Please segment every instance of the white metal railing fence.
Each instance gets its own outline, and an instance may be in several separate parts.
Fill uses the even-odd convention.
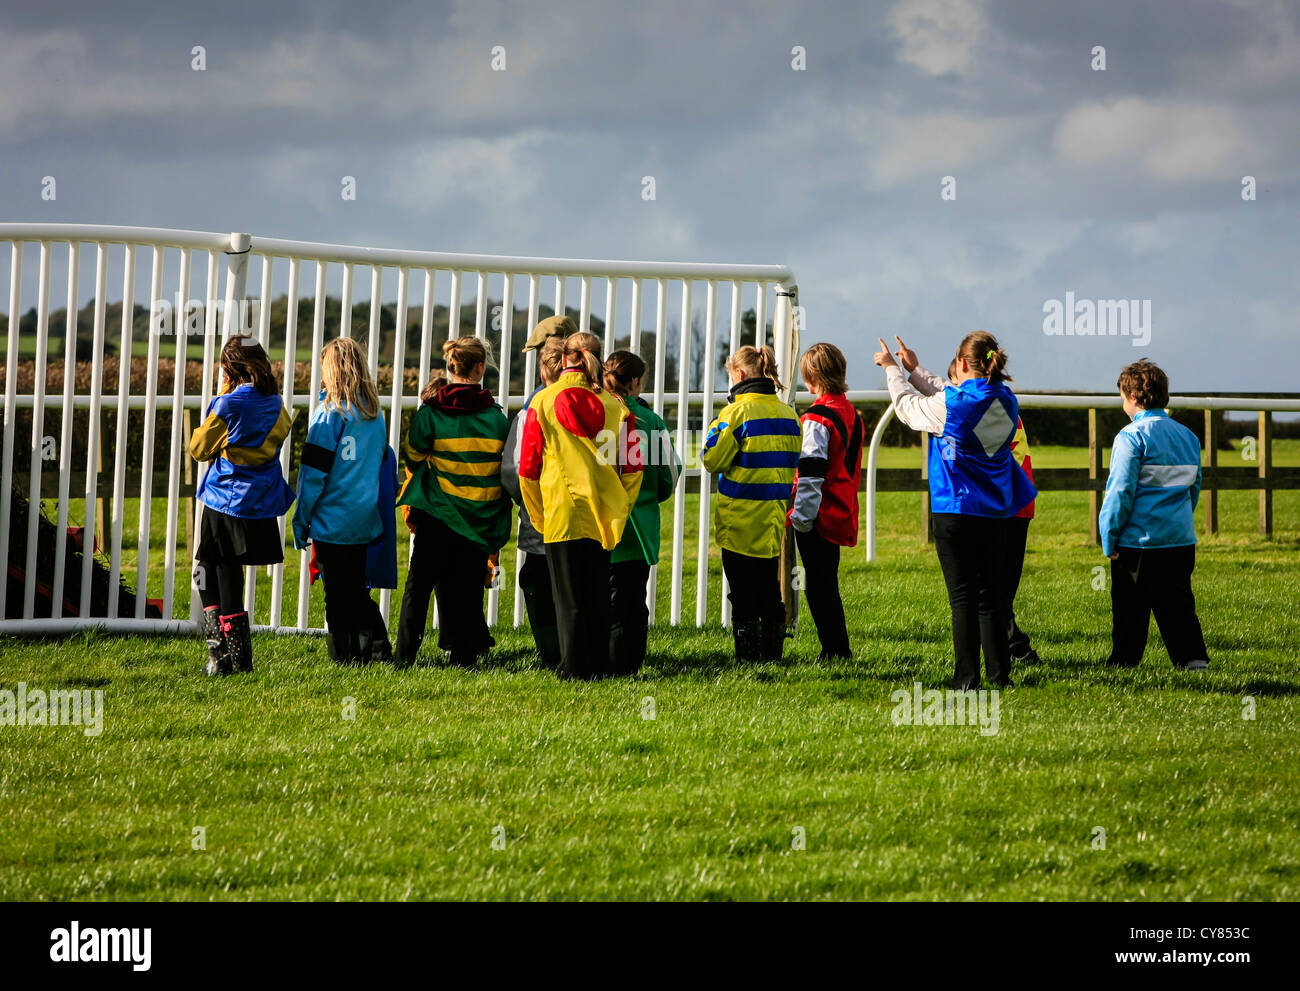
[[[516,304],[523,304],[524,327],[532,328],[545,301],[565,313],[570,281],[577,283],[579,328],[588,331],[599,300],[607,351],[625,337],[654,370],[648,398],[659,415],[673,407],[678,450],[685,450],[694,413],[707,425],[719,399],[714,393],[720,287],[729,293],[729,348],[770,341],[781,356],[791,350],[793,273],[781,266],[548,259],[365,248],[231,234],[90,225],[0,224],[0,241],[11,245],[0,517],[0,561],[8,562],[17,414],[20,407],[32,410],[22,620],[0,620],[0,629],[27,633],[92,626],[141,631],[181,631],[197,617],[197,598],[176,589],[180,489],[188,452],[181,424],[184,410],[204,411],[213,396],[217,349],[239,326],[239,305],[255,272],[256,333],[273,360],[284,357],[283,400],[293,416],[313,413],[320,384],[320,349],[328,338],[351,333],[357,268],[370,274],[368,356],[373,375],[385,361],[393,367],[392,389],[383,398],[392,446],[398,447],[402,409],[414,408],[431,369],[435,302],[448,307],[448,333],[457,335],[468,286],[473,283],[474,334],[483,340],[499,324],[497,394],[501,405],[517,409],[536,384],[535,352],[527,355],[522,393],[510,394],[510,356],[517,345],[512,327]],[[60,409],[61,436],[56,446],[59,479],[50,619],[34,617],[38,519],[45,457],[45,409]],[[169,414],[162,620],[145,619],[154,500],[155,420],[161,410]],[[139,499],[134,552],[138,587],[133,617],[118,617],[119,582],[129,549],[125,514],[130,411],[143,410]],[[272,568],[269,610],[252,618],[256,628],[308,632],[309,580],[307,554],[300,552],[298,588],[285,603],[285,566]],[[62,396],[46,396],[53,257],[66,255],[61,275],[67,298]],[[90,601],[92,547],[103,537],[110,570],[107,616],[62,616],[66,583],[80,581],[82,607]],[[666,551],[671,575],[670,622],[682,622],[685,573],[686,477],[683,471],[674,499],[672,540]],[[75,385],[82,252],[95,255],[90,383],[82,392]],[[695,622],[705,624],[709,601],[709,477],[700,477]],[[102,390],[111,272],[121,278],[117,394]],[[170,285],[181,308],[172,314],[175,364],[171,391],[158,394],[159,315]],[[64,575],[69,505],[84,499],[83,561],[80,576]],[[30,339],[20,334],[24,289],[24,253],[39,254],[35,287],[37,322]],[[84,488],[71,492],[74,417],[84,410],[88,419]],[[315,277],[311,342],[297,340],[299,297],[303,276]],[[111,473],[98,466],[100,413],[117,411]],[[149,265],[147,336],[134,333],[139,260]],[[421,282],[422,302],[418,350],[409,347],[407,328],[412,275]],[[394,285],[396,320],[391,354],[379,354],[386,288]],[[286,295],[283,351],[271,346],[272,300]],[[295,358],[304,343],[310,350],[310,386],[305,394],[295,389]],[[96,534],[94,504],[110,485],[112,513],[107,534]],[[678,314],[676,389],[667,380],[670,313]],[[30,392],[18,393],[18,365],[29,344],[36,371]],[[197,396],[185,390],[185,361],[202,359],[202,388]],[[147,363],[144,390],[132,392],[130,357],[141,349]],[[331,277],[339,279],[340,316],[327,327],[326,304]],[[696,333],[693,302],[695,283],[704,282],[703,329]],[[246,605],[256,606],[257,568],[246,572]],[[408,393],[403,373],[409,357],[417,360],[417,387]],[[493,588],[488,600],[489,623],[498,623],[499,591]],[[741,338],[746,304],[754,310],[753,337]],[[648,597],[653,621],[659,568],[654,568]],[[523,603],[515,585],[513,623],[523,621]],[[0,586],[0,617],[7,615],[8,578]],[[388,619],[391,593],[383,591],[380,608]],[[194,293],[195,268],[203,269],[203,289]],[[281,465],[289,473],[290,444],[284,445]],[[182,311],[191,298],[201,302],[192,315]],[[188,333],[188,315],[202,333]],[[699,352],[702,375],[691,365]],[[500,311],[488,312],[494,295]]]

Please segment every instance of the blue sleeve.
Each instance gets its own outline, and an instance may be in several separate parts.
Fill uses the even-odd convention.
[[[344,427],[343,417],[336,411],[327,411],[321,406],[310,424],[297,479],[297,502],[294,513],[293,524],[295,547],[303,550],[309,541],[311,517],[314,506],[325,486]]]
[[[1116,552],[1119,535],[1128,522],[1134,506],[1141,463],[1141,455],[1136,441],[1127,434],[1122,432],[1116,436],[1112,449],[1110,469],[1103,502],[1099,516],[1099,527],[1103,553],[1109,556]]]

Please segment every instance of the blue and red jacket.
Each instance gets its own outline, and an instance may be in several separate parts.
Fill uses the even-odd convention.
[[[245,383],[215,397],[209,406],[206,419],[193,433],[189,447],[190,454],[197,461],[213,461],[199,484],[197,497],[205,506],[235,517],[251,519],[274,518],[285,514],[294,501],[294,494],[283,476],[279,461],[281,446],[291,431],[291,420],[278,394],[263,395],[251,384]]]

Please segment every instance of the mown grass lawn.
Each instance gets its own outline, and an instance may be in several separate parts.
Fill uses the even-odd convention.
[[[736,668],[723,630],[657,627],[641,677],[589,685],[561,684],[534,666],[527,630],[502,629],[493,661],[468,674],[428,663],[412,670],[333,668],[319,638],[258,636],[256,673],[220,681],[203,678],[198,640],[81,635],[62,640],[0,639],[0,687],[86,687],[105,691],[104,733],[92,739],[75,727],[0,727],[0,897],[8,899],[670,898],[1095,899],[1289,899],[1300,897],[1300,609],[1300,493],[1277,494],[1275,539],[1257,537],[1254,492],[1221,494],[1221,536],[1202,541],[1195,584],[1213,667],[1201,676],[1173,670],[1155,632],[1143,667],[1116,673],[1098,664],[1108,649],[1109,591],[1094,589],[1101,554],[1088,544],[1086,495],[1049,493],[1040,500],[1017,611],[1043,658],[1000,697],[1000,732],[985,737],[973,726],[894,726],[891,691],[945,686],[952,669],[946,597],[933,550],[919,541],[919,495],[882,495],[880,561],[868,567],[859,548],[846,556],[842,572],[856,659],[822,666],[807,611],[786,663]],[[686,561],[687,619],[694,617],[694,557]],[[660,584],[660,618],[668,618],[667,581]],[[699,516],[691,500],[687,548]],[[207,848],[192,849],[199,826]]]

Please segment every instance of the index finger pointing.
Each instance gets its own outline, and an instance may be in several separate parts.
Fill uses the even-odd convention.
[[[906,345],[902,341],[900,336],[896,335],[895,334],[895,338],[900,348],[906,350]]]
[[[890,350],[883,340],[883,339],[878,337],[878,342],[880,345],[882,350],[887,352]]]

